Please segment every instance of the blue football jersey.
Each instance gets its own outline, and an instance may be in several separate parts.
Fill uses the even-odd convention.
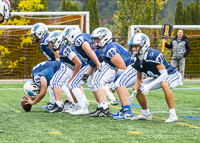
[[[111,58],[117,53],[121,56],[124,61],[126,65],[126,68],[130,63],[131,59],[131,55],[128,51],[128,50],[124,48],[124,47],[117,43],[113,42],[106,44],[103,50],[103,59],[110,67],[111,68],[117,70],[117,67],[111,62]]]
[[[88,64],[93,67],[95,67],[96,66],[94,62],[90,59],[86,53],[82,48],[82,45],[85,41],[89,43],[91,48],[94,42],[94,40],[89,38],[91,37],[91,35],[86,33],[84,33],[79,35],[75,38],[74,45],[74,46],[79,56]],[[94,49],[94,51],[96,54],[98,58],[99,58],[101,54],[101,50],[99,49]]]
[[[79,55],[80,55],[85,62],[88,62],[90,59],[82,48],[82,45],[85,41],[89,43],[92,48],[92,44],[95,42],[91,39],[90,38],[91,35],[86,33],[84,33],[79,35],[75,38],[74,42],[74,46]]]
[[[144,55],[144,60],[142,61],[138,61],[140,60],[135,57],[133,59],[132,57],[131,64],[137,71],[141,72],[144,76],[149,77],[159,77],[160,75],[160,73],[156,66],[157,65],[161,64],[162,62],[165,67],[168,73],[168,75],[175,73],[177,70],[178,69],[172,66],[167,62],[166,61],[163,56],[161,52],[155,49],[149,49]]]
[[[65,63],[67,66],[68,67],[73,70],[74,70],[75,66],[75,65],[72,61],[73,58],[76,54],[82,63],[82,67],[86,65],[87,64],[79,55],[76,51],[75,47],[70,48],[72,47],[66,44],[63,44],[59,52],[59,57],[61,62]]]
[[[42,41],[40,45],[41,50],[43,53],[47,58],[47,60],[52,61],[56,60],[55,57],[54,53],[52,51],[48,46],[48,38],[49,34],[47,34],[42,40]]]
[[[32,78],[36,85],[37,84],[39,87],[40,85],[40,80],[41,76],[44,76],[46,78],[48,86],[49,84],[49,83],[54,74],[59,70],[61,63],[61,61],[46,61],[41,63],[40,63],[36,65],[32,68]]]

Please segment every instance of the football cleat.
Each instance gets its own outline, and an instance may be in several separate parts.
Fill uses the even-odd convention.
[[[64,109],[67,109],[71,107],[72,106],[72,102],[68,101],[70,100],[65,100],[64,103]]]
[[[99,114],[101,110],[101,108],[97,108],[96,110],[88,114],[90,114],[90,117],[99,117]]]
[[[152,120],[152,115],[151,114],[147,116],[142,113],[141,114],[134,117],[131,117],[130,120]]]
[[[54,105],[54,103],[48,102],[46,106],[41,107],[41,109],[51,109]]]
[[[169,123],[177,122],[178,120],[178,118],[176,114],[174,114],[170,113],[169,118],[164,122]]]
[[[115,100],[110,100],[110,98],[107,102],[108,105],[118,105],[118,100],[117,99]]]
[[[110,115],[113,117],[117,116],[121,116],[123,113],[123,109],[122,109],[118,112]]]
[[[101,110],[99,114],[99,117],[111,117],[111,114],[109,108],[103,109],[103,107],[101,107]]]
[[[72,111],[74,107],[74,105],[70,106],[69,108],[65,109],[64,108],[64,112],[68,113]]]
[[[123,120],[128,119],[129,121],[129,119],[134,117],[132,111],[128,110],[123,112],[122,113],[120,116],[116,116],[112,118],[115,120]]]
[[[53,108],[46,111],[46,113],[62,113],[63,111],[63,104],[60,108],[57,104],[54,104]]]
[[[76,110],[75,110],[69,113],[72,115],[84,115],[89,114],[88,108],[87,107],[83,107],[81,108],[80,106],[76,106]]]

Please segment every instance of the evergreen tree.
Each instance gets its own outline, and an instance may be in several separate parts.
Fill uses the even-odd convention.
[[[192,25],[192,20],[191,9],[191,5],[189,3],[187,6],[186,19],[186,23],[184,24],[188,25]]]
[[[99,12],[97,5],[97,3],[98,5],[97,0],[93,0],[92,4],[93,6],[94,18],[93,16],[94,20],[94,28],[96,28],[100,27],[100,23]],[[92,32],[92,31],[91,30],[91,32]]]
[[[76,3],[75,2],[72,6],[71,12],[72,11],[79,11],[79,9]]]
[[[92,4],[92,0],[88,0],[87,10],[89,11],[90,15],[90,32],[92,32],[95,28],[95,22],[94,15],[96,13],[94,13]]]
[[[192,25],[195,25],[196,23],[196,14],[194,2],[192,0],[191,5],[191,11],[192,21]]]
[[[199,25],[200,23],[200,14],[199,16],[200,12],[199,5],[199,0],[196,0],[195,8],[195,12],[196,18],[195,17],[196,21],[195,19],[195,25]]]
[[[66,1],[64,0],[62,2],[61,11],[66,11],[67,10],[66,5]]]
[[[185,18],[184,15],[185,11],[184,13],[185,9],[186,8],[184,8],[182,0],[178,0],[175,14],[175,24],[178,25],[184,25],[185,24],[184,21],[185,21],[184,18]]]
[[[71,11],[72,8],[73,10],[72,3],[68,0],[67,0],[66,7],[66,11]]]
[[[85,5],[86,7],[85,2],[85,0],[81,11],[85,11]]]

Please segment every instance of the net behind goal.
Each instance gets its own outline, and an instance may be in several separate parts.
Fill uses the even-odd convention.
[[[89,32],[89,26],[86,17],[88,17],[89,12],[82,12],[84,13],[76,12],[73,16],[71,12],[58,12],[52,13],[46,12],[42,12],[41,11],[42,15],[47,15],[51,14],[50,16],[42,18],[40,14],[39,17],[30,17],[33,15],[38,15],[38,13],[29,12],[27,13],[23,12],[17,13],[13,12],[12,15],[18,15],[11,18],[14,22],[14,18],[20,18],[20,15],[26,15],[23,17],[26,21],[29,20],[29,25],[0,25],[0,79],[14,79],[31,78],[31,71],[33,66],[43,61],[47,60],[43,53],[40,50],[40,44],[33,43],[29,35],[30,34],[30,30],[33,25],[38,22],[42,22],[46,24],[50,32],[56,30],[64,30],[67,26],[72,25],[78,26],[84,32]],[[52,15],[58,15],[54,18]]]
[[[200,78],[200,33],[200,25],[174,25],[173,27],[172,36],[171,38],[166,40],[166,44],[167,42],[169,45],[172,40],[177,34],[178,29],[182,29],[184,31],[184,35],[186,35],[189,41],[191,49],[190,54],[187,56],[185,66],[185,77],[190,78]],[[160,52],[161,50],[163,38],[160,37],[160,32],[162,25],[131,25],[128,30],[128,42],[130,38],[135,32],[135,28],[139,27],[143,33],[150,37],[150,40],[151,48],[158,49]],[[169,49],[165,48],[164,55],[165,58],[167,62],[171,63],[172,51],[172,49]]]

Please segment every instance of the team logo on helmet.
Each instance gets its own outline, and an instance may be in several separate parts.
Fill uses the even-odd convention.
[[[70,28],[71,29],[67,29],[65,32],[65,36],[70,34],[72,29]]]
[[[57,32],[53,33],[54,34],[50,37],[52,38],[53,37],[58,37],[60,34]]]
[[[101,30],[96,33],[98,34],[101,33],[99,34],[104,34],[108,32],[104,29],[99,29]]]
[[[39,25],[35,25],[34,27],[34,31],[36,31],[39,27]]]
[[[141,41],[145,41],[143,42],[147,41],[147,37],[143,35],[141,38]]]

